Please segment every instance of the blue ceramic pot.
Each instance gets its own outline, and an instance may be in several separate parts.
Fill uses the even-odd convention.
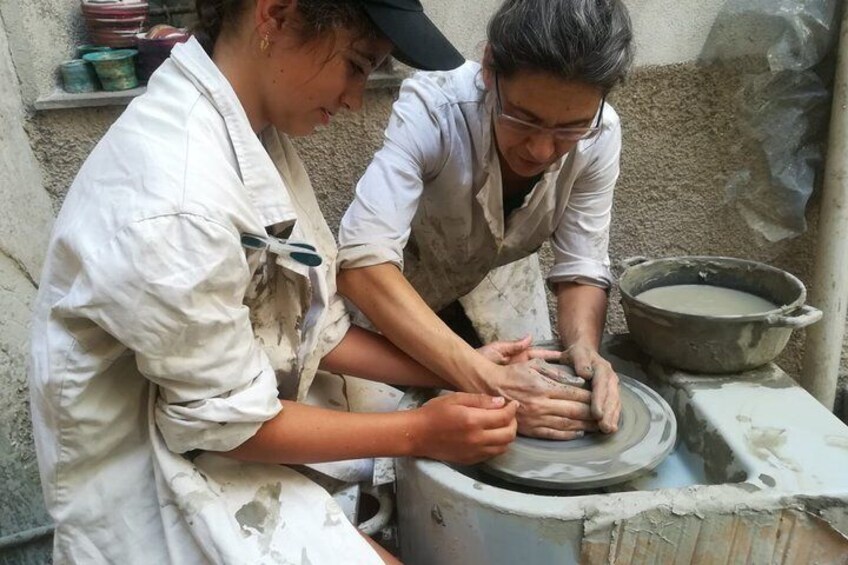
[[[91,65],[82,59],[74,59],[63,63],[59,66],[62,77],[64,91],[71,93],[86,93],[93,92],[99,89],[98,80],[95,71]]]

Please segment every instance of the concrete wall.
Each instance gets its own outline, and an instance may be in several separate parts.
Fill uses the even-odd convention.
[[[53,89],[56,82],[58,63],[71,58],[74,51],[73,47],[77,39],[84,37],[85,31],[79,8],[80,0],[42,0],[30,1],[0,0],[0,9],[9,39],[10,49],[18,71],[22,96],[26,104],[30,105],[36,98],[49,92]]]
[[[30,142],[25,131],[25,114],[5,29],[0,25],[0,151],[0,199],[4,204],[0,210],[0,345],[0,465],[0,537],[41,526],[49,522],[42,501],[28,412],[25,371],[30,313],[53,216],[50,199],[43,187],[40,167],[30,147]],[[10,551],[0,556],[16,563],[44,563],[42,549],[50,546],[48,540],[39,546]]]
[[[808,207],[809,232],[782,244],[766,244],[756,237],[733,207],[725,203],[725,187],[735,172],[749,170],[755,182],[764,182],[765,172],[761,151],[738,132],[737,91],[745,75],[758,67],[745,56],[758,52],[774,37],[774,28],[761,22],[734,26],[718,17],[725,0],[626,0],[636,29],[637,67],[631,79],[612,99],[622,118],[624,130],[623,170],[616,196],[611,248],[614,261],[633,255],[722,254],[765,261],[788,270],[809,282],[816,224],[816,203]],[[0,235],[0,302],[14,315],[3,318],[0,357],[0,424],[15,431],[10,435],[0,428],[0,443],[10,436],[16,444],[17,465],[32,476],[32,453],[26,423],[23,358],[27,314],[43,250],[51,202],[55,210],[86,155],[122,110],[118,108],[67,110],[24,114],[23,109],[55,87],[55,66],[71,54],[73,42],[85,40],[76,0],[0,0],[0,15],[11,44],[8,50],[0,35],[0,105],[3,115],[0,149],[2,191],[8,193]],[[370,91],[363,114],[343,117],[328,130],[298,142],[331,225],[335,226],[349,201],[356,180],[379,145],[394,94],[391,90]],[[500,0],[424,0],[432,17],[467,56],[477,58],[485,33],[485,22]],[[742,49],[722,55],[740,58],[728,64],[704,64],[715,53],[706,47],[735,44],[727,38],[743,35]],[[803,334],[799,331],[779,363],[791,374],[798,375]],[[618,332],[626,330],[615,295],[611,304],[609,329]],[[4,483],[0,460],[0,491],[18,491],[16,483]],[[0,506],[0,536],[7,532],[4,509]],[[34,511],[33,525],[41,519]]]

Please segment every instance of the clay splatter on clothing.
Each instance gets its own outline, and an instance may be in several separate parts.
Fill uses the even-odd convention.
[[[257,492],[253,500],[243,506],[235,513],[235,517],[240,526],[244,537],[249,537],[257,534],[262,536],[261,545],[267,550],[270,546],[271,540],[275,529],[280,526],[278,522],[281,508],[280,497],[282,486],[279,482],[262,486]]]

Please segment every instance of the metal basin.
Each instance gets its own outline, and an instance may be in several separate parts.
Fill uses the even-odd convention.
[[[645,352],[663,364],[698,373],[731,373],[750,370],[768,363],[778,356],[786,345],[793,329],[804,327],[820,320],[822,312],[806,304],[806,289],[799,279],[784,271],[758,262],[722,257],[675,257],[651,260],[640,258],[627,259],[624,263],[627,267],[619,282],[625,316],[632,338]],[[773,310],[751,315],[711,316],[677,313],[646,304],[635,297],[655,287],[700,284],[724,287],[754,294],[781,306]]]

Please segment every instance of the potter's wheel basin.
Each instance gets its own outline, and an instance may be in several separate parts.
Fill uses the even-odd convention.
[[[662,397],[643,384],[627,376],[619,375],[622,407],[619,431],[610,435],[592,433],[583,438],[567,441],[554,441],[519,436],[510,446],[507,452],[482,464],[481,470],[509,482],[535,487],[562,490],[596,488],[627,481],[653,469],[660,464],[673,448],[676,440],[677,426],[674,414]]]

